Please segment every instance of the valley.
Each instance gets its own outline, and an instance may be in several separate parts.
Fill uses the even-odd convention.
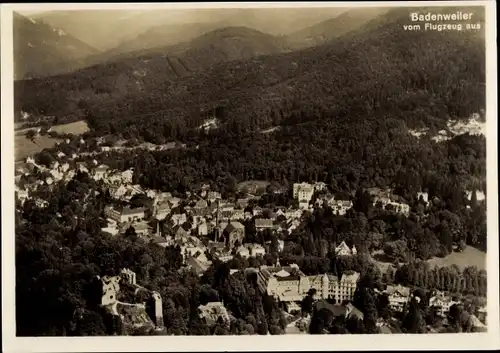
[[[16,142],[16,293],[17,327],[20,336],[236,335],[419,333],[457,333],[486,331],[487,258],[488,242],[486,210],[486,91],[485,42],[482,32],[401,31],[414,8],[354,8],[323,12],[245,9],[120,13],[94,14],[86,11],[45,13],[19,23],[30,26],[46,20],[47,37],[74,39],[78,35],[93,48],[57,71],[40,70],[38,75],[23,74],[14,82]],[[83,33],[87,21],[103,39]],[[54,40],[47,52],[56,54],[62,42]],[[476,17],[484,17],[484,8],[471,7]],[[131,311],[121,317],[124,306]]]

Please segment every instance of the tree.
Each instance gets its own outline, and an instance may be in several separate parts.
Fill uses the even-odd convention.
[[[409,304],[408,312],[405,317],[403,321],[403,325],[402,326],[405,331],[409,333],[426,333],[425,326],[425,322],[420,308],[415,298],[412,298]]]

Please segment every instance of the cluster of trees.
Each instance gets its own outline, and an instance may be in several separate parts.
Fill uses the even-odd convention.
[[[432,288],[453,293],[459,293],[463,295],[471,294],[476,296],[487,297],[487,275],[485,270],[479,270],[474,266],[467,266],[462,270],[456,265],[431,269],[427,263],[423,262],[411,262],[396,269],[395,273],[389,272],[386,277],[393,280],[397,283],[431,289]]]
[[[274,299],[260,293],[254,279],[245,277],[244,272],[231,276],[228,264],[216,263],[201,278],[189,271],[183,271],[182,257],[179,248],[170,247],[166,249],[145,241],[129,232],[123,237],[116,238],[101,232],[101,215],[109,197],[94,181],[84,174],[80,173],[66,186],[57,183],[54,188],[42,187],[33,194],[33,198],[42,197],[50,202],[46,208],[38,208],[32,200],[27,200],[16,214],[16,309],[17,334],[23,336],[64,335],[102,335],[123,332],[115,320],[99,308],[99,292],[96,288],[96,276],[116,275],[121,268],[129,268],[137,273],[138,282],[149,289],[158,291],[162,295],[165,322],[167,334],[265,334],[279,334],[283,332],[285,321]],[[211,328],[199,317],[198,306],[207,302],[223,300],[234,318],[229,325],[219,324]]]

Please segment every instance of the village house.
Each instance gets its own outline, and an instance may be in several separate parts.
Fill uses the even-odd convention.
[[[326,189],[328,188],[326,183],[322,182],[316,182],[314,185],[314,191],[316,192],[320,192],[328,190]]]
[[[18,189],[16,186],[16,191],[17,199],[20,200],[21,204],[25,204],[24,203],[28,198],[29,200],[29,192],[26,190]]]
[[[452,305],[457,304],[459,303],[455,301],[450,297],[446,296],[443,292],[439,291],[436,291],[433,296],[429,299],[429,307],[436,309],[438,315],[442,317],[446,317]]]
[[[299,220],[295,219],[291,220],[286,224],[286,231],[289,235],[290,234],[296,229],[300,226],[301,222]]]
[[[122,182],[126,184],[130,184],[132,183],[134,171],[132,167],[131,169],[126,170],[121,173],[121,178]]]
[[[207,199],[210,203],[214,203],[216,200],[220,200],[221,198],[221,194],[218,192],[213,191],[209,191],[207,194]]]
[[[402,312],[409,301],[411,297],[411,293],[410,288],[399,285],[395,286],[389,285],[384,292],[388,297],[390,309],[397,311]]]
[[[77,162],[76,165],[77,170],[84,173],[89,173],[89,170],[86,163],[84,162]]]
[[[229,219],[235,221],[239,220],[243,220],[245,218],[244,213],[244,211],[239,209],[234,209],[236,210],[230,211],[229,215]]]
[[[381,208],[385,210],[391,210],[397,213],[404,214],[402,215],[408,216],[410,211],[409,205],[403,202],[398,202],[402,198],[396,195],[392,195],[391,190],[382,190],[378,188],[373,188],[368,190],[369,194],[373,197],[373,206],[378,206],[379,204]]]
[[[207,236],[209,232],[208,230],[208,226],[206,222],[204,221],[200,223],[199,223],[197,227],[197,230],[198,236]]]
[[[213,248],[212,250],[212,254],[213,258],[222,262],[227,262],[233,259],[233,255],[231,253],[230,249],[224,246],[225,247],[221,247]]]
[[[121,273],[117,276],[105,276],[101,278],[98,276],[97,278],[101,280],[102,288],[101,306],[114,316],[118,316],[123,323],[132,324],[134,328],[144,327],[151,323],[154,329],[159,330],[163,329],[163,308],[161,296],[158,292],[148,290],[136,284],[136,277],[135,273],[127,269],[122,269]],[[118,300],[118,296],[121,290],[120,283],[124,283],[131,286],[135,287],[135,292],[142,291],[148,291],[153,302],[151,318],[147,311],[145,303],[135,304],[127,303],[123,303]]]
[[[60,168],[63,173],[69,172],[67,171],[70,169],[70,165],[67,163],[63,163],[65,164],[62,164]]]
[[[342,216],[346,214],[348,210],[352,208],[354,203],[350,200],[339,200],[331,199],[328,201],[328,205],[332,210],[333,214]]]
[[[172,208],[174,208],[178,207],[181,201],[180,199],[176,197],[171,197],[173,198],[169,198],[168,201],[170,204]]]
[[[235,251],[236,255],[238,255],[243,258],[245,258],[245,259],[250,257],[250,252],[248,248],[242,245],[237,249]]]
[[[293,198],[299,201],[304,201],[308,203],[312,198],[314,193],[314,186],[310,184],[306,183],[295,183],[293,186]]]
[[[262,214],[264,211],[264,209],[259,206],[257,206],[253,208],[252,213],[253,211],[253,216],[258,216],[262,215]]]
[[[187,222],[187,215],[184,213],[180,214],[175,214],[171,215],[170,219],[174,226],[177,225],[181,225]]]
[[[177,241],[180,239],[187,239],[189,236],[189,232],[185,229],[184,229],[183,225],[176,225],[170,229],[171,233],[175,240]]]
[[[232,221],[224,228],[223,235],[226,240],[226,244],[230,249],[233,248],[235,243],[237,242],[242,243],[245,236],[245,227],[240,222],[234,221]]]
[[[274,227],[273,220],[270,219],[258,218],[256,219],[255,220],[255,227],[257,231],[262,231],[266,229],[268,229],[272,230]]]
[[[250,244],[244,244],[244,245],[249,251],[250,257],[264,256],[266,253],[266,251],[264,247],[259,244],[252,243]]]
[[[145,209],[141,207],[142,208],[133,208],[127,207],[121,208],[116,208],[109,205],[105,207],[104,212],[106,216],[114,220],[118,223],[124,223],[128,222],[129,223],[134,221],[143,220],[145,217]]]
[[[188,257],[193,257],[197,259],[198,261],[206,263],[208,260],[205,255],[205,253],[207,249],[201,242],[194,241],[192,237],[185,242],[181,244],[180,245],[181,249],[181,253],[185,261],[186,261]]]
[[[205,305],[201,305],[198,307],[199,313],[200,318],[204,319],[209,327],[213,326],[221,319],[227,324],[229,324],[230,320],[229,314],[228,314],[227,310],[222,302],[210,302]]]
[[[193,209],[200,210],[204,210],[208,208],[208,204],[206,200],[200,199],[202,200],[198,200],[193,207]]]
[[[416,194],[417,200],[423,199],[422,200],[426,206],[429,204],[429,197],[427,192],[417,192],[417,196]]]
[[[108,223],[106,227],[101,228],[101,231],[105,232],[111,235],[116,235],[119,233],[119,229],[117,225],[117,222],[113,220],[108,218],[107,220],[107,224]]]
[[[331,304],[324,300],[319,300],[316,305],[316,310],[327,309],[332,313],[334,317],[344,317],[345,319],[349,319],[353,318],[362,322],[364,318],[364,314],[350,303],[344,304],[346,305],[340,304]]]
[[[94,171],[94,180],[101,180],[106,177],[109,169],[110,168],[106,165],[99,165]]]
[[[169,205],[168,202],[163,202],[159,204],[153,206],[153,213],[154,215],[157,220],[163,220],[170,214],[171,210]]]
[[[249,204],[249,199],[247,198],[241,198],[236,201],[236,203],[238,208],[242,209],[246,208]]]
[[[284,244],[285,244],[284,240],[279,239],[277,240],[278,246],[278,252],[282,252],[284,249]],[[271,242],[272,241],[266,241],[265,244],[269,246],[270,246]]]
[[[203,254],[201,254],[196,257],[191,256],[187,258],[186,263],[187,266],[192,269],[200,276],[202,276],[212,264],[212,262],[208,260],[206,260],[206,256]]]
[[[355,246],[353,245],[352,249],[348,247],[344,240],[342,241],[340,245],[335,248],[335,254],[338,256],[352,256],[357,254],[357,251]]]
[[[144,238],[149,236],[151,233],[152,228],[145,222],[136,222],[138,223],[133,223],[132,226],[137,236],[144,237]]]

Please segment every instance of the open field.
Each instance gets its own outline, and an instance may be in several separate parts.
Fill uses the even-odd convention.
[[[85,120],[81,120],[72,123],[56,125],[52,126],[52,131],[63,134],[66,133],[71,133],[77,135],[82,134],[90,130]],[[30,130],[37,130],[39,127],[33,127],[20,130],[16,130],[15,133],[17,135],[24,135]],[[15,124],[15,129],[19,128],[19,124]]]
[[[22,160],[27,157],[37,153],[41,151],[46,148],[50,148],[54,146],[58,142],[62,140],[58,139],[55,139],[48,136],[39,136],[35,138],[35,143],[29,140],[23,135],[15,135],[15,160],[17,161]]]
[[[427,261],[432,267],[436,265],[441,267],[445,266],[449,266],[453,264],[457,265],[458,267],[462,269],[468,266],[475,266],[479,269],[486,269],[486,253],[475,248],[470,246],[466,246],[468,247],[462,252],[454,252],[444,258],[434,258]]]
[[[468,245],[465,250],[461,252],[454,252],[443,258],[434,257],[434,258],[427,260],[431,268],[435,266],[442,267],[456,265],[462,270],[468,266],[475,266],[479,269],[486,269],[486,253]],[[382,250],[372,253],[372,258],[373,260],[382,272],[386,272],[388,268],[393,263],[383,260],[384,255]],[[401,267],[404,263],[400,263]]]
[[[52,127],[52,131],[59,133],[69,133],[77,135],[82,134],[88,131],[89,131],[89,129],[86,121],[82,120],[66,124],[56,125]]]
[[[36,130],[37,127],[15,131],[15,160],[18,161],[41,151],[46,148],[52,148],[57,142],[61,141],[60,139],[49,137],[51,136],[37,136],[33,142],[25,137],[26,133],[30,130]],[[59,133],[71,133],[76,135],[81,134],[89,130],[86,122],[82,120],[75,122],[66,124],[56,125],[52,127],[52,131]]]

